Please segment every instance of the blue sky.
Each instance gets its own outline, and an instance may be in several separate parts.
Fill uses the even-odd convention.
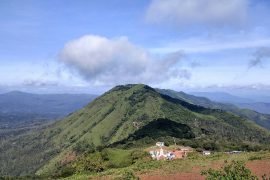
[[[79,92],[100,93],[117,84],[136,83],[145,83],[156,87],[190,91],[238,91],[242,89],[252,92],[262,92],[266,95],[270,90],[270,31],[270,23],[269,18],[270,2],[262,0],[177,0],[136,0],[132,1],[118,0],[107,1],[103,0],[83,1],[84,0],[72,1],[6,0],[0,0],[0,91],[16,89],[37,92]]]

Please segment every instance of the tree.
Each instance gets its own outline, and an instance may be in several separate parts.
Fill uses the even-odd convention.
[[[231,161],[233,162],[229,164],[225,164],[225,165],[222,170],[214,170],[210,168],[209,170],[203,171],[202,170],[201,174],[207,176],[206,180],[259,180],[259,178],[253,175],[252,175],[251,171],[247,168],[245,166],[243,162],[235,161]]]

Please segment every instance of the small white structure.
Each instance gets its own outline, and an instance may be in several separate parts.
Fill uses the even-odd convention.
[[[161,147],[165,146],[164,145],[164,142],[158,142],[157,141],[156,146]]]
[[[207,155],[205,156],[211,155],[211,152],[209,151],[203,151],[203,155]]]
[[[242,151],[232,151],[232,153],[237,154],[242,153]]]

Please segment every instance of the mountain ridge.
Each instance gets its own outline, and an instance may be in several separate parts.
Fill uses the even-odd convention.
[[[196,104],[207,108],[216,109],[221,109],[225,111],[231,112],[240,116],[251,120],[257,124],[269,130],[270,130],[270,115],[268,114],[264,114],[248,109],[242,109],[232,104],[227,104],[219,102],[212,101],[205,97],[198,97],[193,95],[187,94],[181,91],[179,92],[173,90],[163,89],[155,89],[160,93],[168,95],[174,98],[180,99],[184,100],[193,104]]]
[[[44,116],[47,114],[51,116],[48,117],[56,118],[63,117],[68,114],[72,112],[81,108],[97,97],[96,95],[78,94],[35,94],[18,91],[11,91],[11,92],[0,94],[0,113],[5,114],[9,114],[13,115],[20,114],[40,114]]]
[[[214,102],[226,104],[232,104],[238,107],[239,108],[245,109],[249,109],[263,114],[270,114],[270,102],[269,97],[257,96],[259,97],[241,97],[222,92],[192,92],[188,94],[194,95],[198,97],[205,97],[209,99]]]
[[[267,145],[270,141],[270,136],[269,132],[252,122],[230,113],[217,109],[211,109],[196,105],[160,93],[150,86],[140,84],[135,85],[117,86],[108,91],[81,109],[71,114],[65,118],[52,124],[38,132],[19,137],[8,142],[4,142],[2,147],[0,147],[0,164],[4,163],[8,166],[3,173],[11,173],[18,175],[37,172],[37,174],[50,174],[64,155],[66,153],[70,151],[83,152],[86,150],[113,145],[117,146],[122,144],[124,148],[141,147],[148,146],[159,140],[170,142],[177,133],[182,132],[183,136],[176,137],[176,141],[180,144],[191,146],[195,148],[213,149],[217,150],[232,149],[241,149],[246,150],[267,148]],[[13,143],[16,143],[16,148],[17,154],[20,154],[16,161],[12,161],[8,158],[8,154],[14,150]],[[8,169],[9,166],[14,167],[18,167],[17,161],[22,162],[27,162],[29,167],[23,167],[26,169]],[[140,124],[136,127],[134,123]],[[171,128],[173,125],[177,129]],[[36,161],[38,159],[43,161]]]

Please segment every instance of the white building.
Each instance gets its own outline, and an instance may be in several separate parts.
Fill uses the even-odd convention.
[[[164,145],[164,142],[158,142],[157,141],[156,146],[161,147],[165,146]]]
[[[209,151],[203,151],[203,155],[211,155],[211,152]]]

